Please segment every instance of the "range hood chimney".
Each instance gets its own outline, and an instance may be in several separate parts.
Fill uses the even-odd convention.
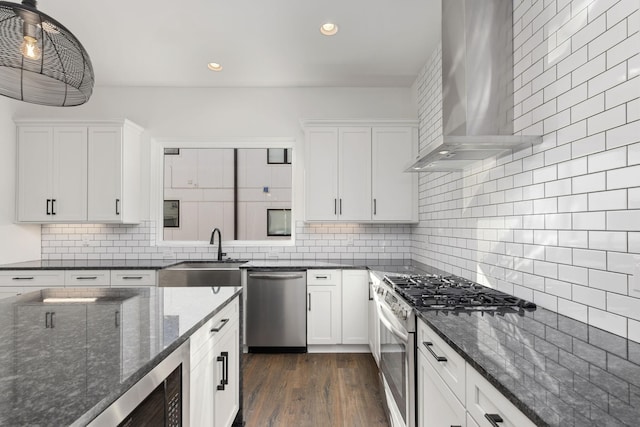
[[[443,136],[430,144],[421,152],[416,161],[407,168],[406,172],[445,171],[459,170],[477,161],[511,150],[541,142],[541,136],[522,136],[513,134],[513,0],[442,0],[442,116]]]

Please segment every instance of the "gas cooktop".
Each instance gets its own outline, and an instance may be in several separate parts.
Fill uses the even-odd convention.
[[[386,275],[383,280],[391,285],[398,294],[415,308],[420,311],[438,310],[447,313],[451,312],[456,314],[464,312],[478,311],[498,314],[509,313],[522,313],[526,311],[532,311],[536,309],[536,304],[456,276],[424,275]]]

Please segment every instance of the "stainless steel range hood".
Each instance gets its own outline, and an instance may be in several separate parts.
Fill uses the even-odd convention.
[[[513,135],[513,0],[442,0],[442,116],[443,136],[430,144],[421,152],[416,161],[407,168],[406,172],[443,171],[459,170],[477,161],[511,150],[516,150],[542,141],[542,137]]]

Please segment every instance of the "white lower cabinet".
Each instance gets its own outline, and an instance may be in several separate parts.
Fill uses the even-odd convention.
[[[380,359],[380,355],[379,334],[380,330],[379,321],[374,291],[374,285],[378,284],[381,280],[372,272],[370,272],[370,279],[369,292],[370,294],[368,302],[368,323],[369,345],[370,351],[374,359],[379,367]]]
[[[368,317],[369,287],[369,272],[366,270],[342,270],[342,344],[361,344],[365,345],[369,344]]]
[[[467,390],[466,394],[467,398],[466,405],[467,410],[480,427],[492,427],[493,425],[488,418],[494,418],[495,422],[501,427],[535,427],[534,423],[519,410],[502,394],[471,366],[467,365],[466,375],[467,383]]]
[[[418,427],[464,426],[466,423],[466,413],[464,405],[459,401],[431,364],[427,359],[428,355],[425,355],[422,351],[418,351],[418,388],[420,396],[419,402],[417,406],[418,414]]]
[[[193,334],[190,340],[190,425],[195,426],[227,427],[232,425],[239,408],[239,383],[240,379],[239,368],[239,303],[237,297],[233,302]]]
[[[65,287],[110,287],[110,270],[65,270]]]
[[[111,287],[132,287],[149,286],[151,287],[156,286],[156,270],[111,270],[110,277]]]
[[[307,344],[314,345],[331,345],[340,344],[342,339],[341,332],[341,318],[342,314],[341,305],[341,301],[342,297],[341,292],[342,279],[340,270],[307,270]]]
[[[4,270],[0,272],[0,298],[12,297],[19,294],[38,290],[49,287],[61,286],[64,282],[64,270]]]
[[[418,320],[417,394],[418,427],[436,426],[499,427],[535,427],[534,423],[527,417],[458,354],[427,325],[422,320]],[[488,419],[494,418],[493,425]]]

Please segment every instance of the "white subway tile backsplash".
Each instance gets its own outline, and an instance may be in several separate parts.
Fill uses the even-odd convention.
[[[602,73],[606,70],[606,54],[601,54],[585,63],[572,71],[572,82],[573,88],[581,84]],[[585,56],[586,54],[586,46],[585,48]],[[560,67],[560,64],[557,65]],[[570,59],[570,57],[566,59]]]
[[[593,58],[605,52],[622,41],[627,37],[627,28],[626,21],[622,21],[610,28],[598,37],[589,42],[588,46],[589,50],[589,59]]]
[[[589,211],[608,210],[612,210],[627,209],[627,190],[613,190],[611,191],[595,192],[588,194],[588,203]]]
[[[620,126],[626,123],[626,105],[620,105],[616,107],[598,114],[587,119],[587,133],[590,135],[605,131],[614,127]]]
[[[559,265],[559,271],[558,278],[561,280],[573,283],[580,285],[588,285],[588,270],[587,268],[571,266],[572,265]]]
[[[567,106],[571,106],[571,120],[574,122],[589,118],[604,111],[605,109],[605,97],[602,93],[580,102],[577,96],[574,100],[570,97],[563,100],[564,103],[569,103],[576,100],[576,103],[572,103]],[[584,84],[576,88],[584,87]]]
[[[626,295],[628,291],[627,280],[628,275],[624,274],[592,269],[591,269],[589,271],[589,287]]]
[[[583,267],[591,268],[606,269],[606,252],[602,251],[595,250],[579,249],[573,249],[573,265]]]
[[[611,251],[627,251],[627,232],[592,231],[589,231],[589,249],[597,249]]]
[[[606,309],[606,292],[602,290],[591,288],[586,286],[582,286],[574,284],[572,288],[572,297],[573,301],[593,307],[604,310]]]
[[[640,210],[626,210],[624,211],[615,211],[607,212],[607,230],[634,231],[640,231]]]
[[[640,120],[637,120],[628,124],[617,127],[607,131],[606,133],[607,149],[611,149],[630,144],[640,142]]]
[[[606,230],[606,212],[579,212],[577,213],[572,213],[572,222],[574,230]]]
[[[623,167],[627,165],[627,152],[626,147],[621,147],[616,149],[594,154],[588,156],[588,172],[592,174],[600,171],[619,168]],[[591,190],[593,191],[597,191],[597,187]]]
[[[607,171],[606,175],[607,189],[627,188],[630,187],[640,186],[640,165],[638,166],[629,167]]]

